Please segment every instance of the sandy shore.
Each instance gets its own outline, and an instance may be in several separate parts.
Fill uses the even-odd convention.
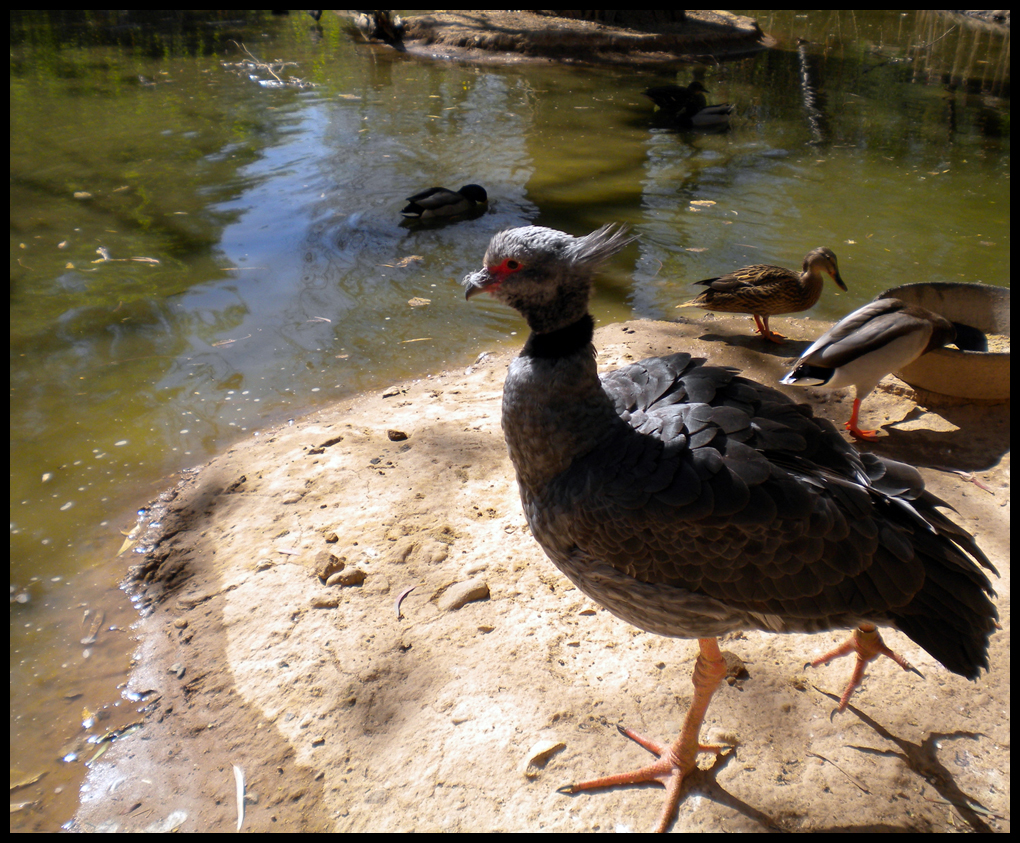
[[[527,530],[500,430],[499,403],[509,353],[485,355],[466,371],[448,372],[359,396],[253,438],[183,478],[152,510],[151,550],[133,576],[149,605],[130,689],[143,697],[144,726],[116,743],[90,772],[75,823],[79,829],[226,831],[237,825],[234,765],[244,772],[247,831],[580,831],[652,828],[660,808],[661,789],[641,786],[567,798],[555,790],[568,781],[643,764],[648,754],[616,733],[617,722],[671,741],[687,708],[695,645],[633,630],[582,596],[548,561]],[[844,662],[817,671],[803,666],[843,636],[728,635],[721,644],[744,660],[748,675],[720,691],[707,714],[706,737],[740,742],[736,750],[693,778],[674,831],[810,830],[1008,831],[1010,811],[1009,406],[920,409],[906,386],[889,377],[864,407],[864,421],[889,432],[874,450],[920,465],[973,473],[990,492],[949,471],[924,468],[929,487],[954,507],[1003,576],[996,583],[1003,630],[991,640],[992,672],[974,684],[949,673],[899,632],[886,639],[923,672],[922,680],[886,660],[874,665],[850,712],[829,718],[851,665]],[[750,319],[721,317],[688,324],[635,322],[605,327],[595,336],[603,369],[671,350],[689,350],[773,384],[804,343],[770,347],[749,335]],[[849,416],[851,395],[788,391],[836,422]],[[819,323],[779,318],[776,327],[795,339],[818,336]]]

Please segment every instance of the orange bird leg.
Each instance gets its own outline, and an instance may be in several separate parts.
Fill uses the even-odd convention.
[[[622,733],[660,758],[652,764],[626,773],[607,776],[559,788],[559,792],[567,794],[618,785],[658,781],[667,788],[666,801],[656,831],[664,834],[675,815],[679,804],[684,777],[697,766],[698,752],[722,752],[722,747],[701,745],[699,741],[700,729],[712,697],[727,672],[716,638],[699,639],[700,651],[692,677],[694,696],[679,736],[672,746],[666,746],[620,726]]]
[[[863,430],[858,425],[858,420],[861,403],[861,398],[855,398],[853,405],[851,418],[845,425],[846,428],[854,438],[869,441],[874,441],[878,439],[877,430]]]
[[[763,338],[779,344],[784,344],[785,336],[778,333],[771,331],[768,324],[769,319],[769,315],[752,314],[756,327],[757,332],[761,334]]]
[[[845,710],[853,693],[863,680],[867,663],[882,655],[889,657],[905,670],[912,671],[920,676],[920,672],[914,668],[902,657],[890,649],[883,641],[876,627],[868,622],[860,625],[842,645],[811,662],[812,667],[824,666],[835,659],[852,653],[856,654],[856,662],[852,676],[843,693],[837,711]]]

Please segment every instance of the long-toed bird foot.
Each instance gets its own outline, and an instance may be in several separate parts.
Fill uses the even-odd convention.
[[[923,678],[922,674],[901,656],[889,648],[884,642],[875,626],[870,624],[862,624],[843,644],[811,662],[811,667],[820,667],[836,659],[852,653],[856,655],[856,663],[850,680],[841,696],[838,711],[845,710],[854,692],[863,680],[867,663],[880,656],[887,656],[905,670],[914,672]]]
[[[720,747],[702,745],[698,739],[708,706],[714,693],[726,675],[726,665],[715,638],[701,638],[699,642],[700,654],[696,660],[692,680],[694,695],[679,736],[670,747],[619,726],[620,732],[659,757],[654,763],[627,773],[607,776],[559,788],[558,792],[567,794],[624,784],[659,782],[667,788],[666,800],[656,831],[662,833],[667,830],[678,808],[684,778],[697,767],[697,754],[702,751],[721,753]]]
[[[677,746],[665,745],[618,724],[618,731],[657,756],[658,760],[649,765],[625,773],[610,775],[558,788],[558,792],[569,795],[584,791],[629,784],[657,782],[667,788],[666,800],[655,832],[664,833],[676,814],[680,800],[683,782],[689,773],[697,767],[697,753],[710,752],[718,756],[730,746],[695,744],[693,749],[677,751]]]

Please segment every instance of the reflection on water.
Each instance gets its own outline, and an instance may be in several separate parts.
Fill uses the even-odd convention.
[[[11,770],[44,771],[80,730],[83,710],[113,709],[130,646],[124,631],[131,610],[109,594],[131,557],[116,556],[137,507],[171,482],[173,471],[202,462],[235,439],[353,392],[467,361],[522,328],[514,315],[497,306],[465,307],[456,280],[477,266],[493,231],[533,222],[582,233],[613,219],[633,225],[641,241],[606,273],[594,304],[598,319],[674,318],[693,281],[756,261],[797,267],[806,251],[822,244],[835,250],[850,291],[838,297],[829,285],[814,313],[835,319],[891,286],[921,279],[1009,284],[1009,38],[930,13],[752,12],[781,45],[768,53],[705,69],[712,100],[737,104],[731,132],[704,136],[653,128],[644,88],[665,81],[688,82],[691,74],[548,67],[489,67],[430,62],[350,42],[327,14],[320,29],[308,17],[124,16],[82,13],[14,15],[11,32],[11,584],[11,650]],[[456,188],[471,181],[487,187],[491,208],[480,218],[439,226],[402,226],[399,211],[408,195],[435,184]],[[55,801],[61,772],[24,798],[43,799],[45,812],[24,826],[52,829],[73,809],[73,784]],[[263,58],[293,62],[285,71],[311,85],[268,86],[238,62],[238,42]],[[98,607],[107,612],[98,641],[86,646],[81,627]]]

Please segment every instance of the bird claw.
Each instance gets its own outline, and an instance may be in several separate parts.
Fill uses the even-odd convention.
[[[863,680],[867,663],[882,655],[891,659],[903,669],[916,674],[923,679],[923,675],[904,658],[889,648],[882,639],[876,627],[870,623],[860,625],[844,643],[809,663],[813,667],[823,666],[836,659],[852,653],[856,655],[856,661],[852,675],[841,697],[837,711],[841,712],[845,710],[851,697]]]
[[[665,832],[675,816],[680,799],[683,785],[689,774],[697,770],[697,754],[703,751],[714,752],[718,758],[722,752],[720,747],[701,744],[698,739],[707,708],[714,693],[726,674],[726,665],[715,638],[699,639],[700,653],[696,661],[692,681],[695,693],[679,736],[672,745],[661,744],[621,725],[616,726],[621,734],[636,742],[656,756],[654,763],[620,774],[610,775],[561,787],[557,791],[569,796],[578,792],[628,784],[657,782],[666,787],[667,795],[657,828],[658,832]]]
[[[671,750],[669,745],[662,744],[630,729],[621,724],[617,724],[617,728],[621,735],[635,742],[656,756],[661,757]],[[713,744],[709,745],[698,743],[697,752],[709,752],[719,756],[727,749],[734,749],[737,744]]]
[[[713,752],[717,758],[723,755],[724,747],[696,743],[692,752],[690,744],[681,754],[676,746],[662,745],[618,724],[620,732],[657,756],[652,764],[620,774],[610,775],[557,788],[557,792],[566,795],[574,795],[583,791],[612,787],[620,785],[657,782],[666,788],[667,796],[656,831],[661,833],[666,831],[675,817],[684,784],[690,774],[698,769],[696,757],[699,752]]]

